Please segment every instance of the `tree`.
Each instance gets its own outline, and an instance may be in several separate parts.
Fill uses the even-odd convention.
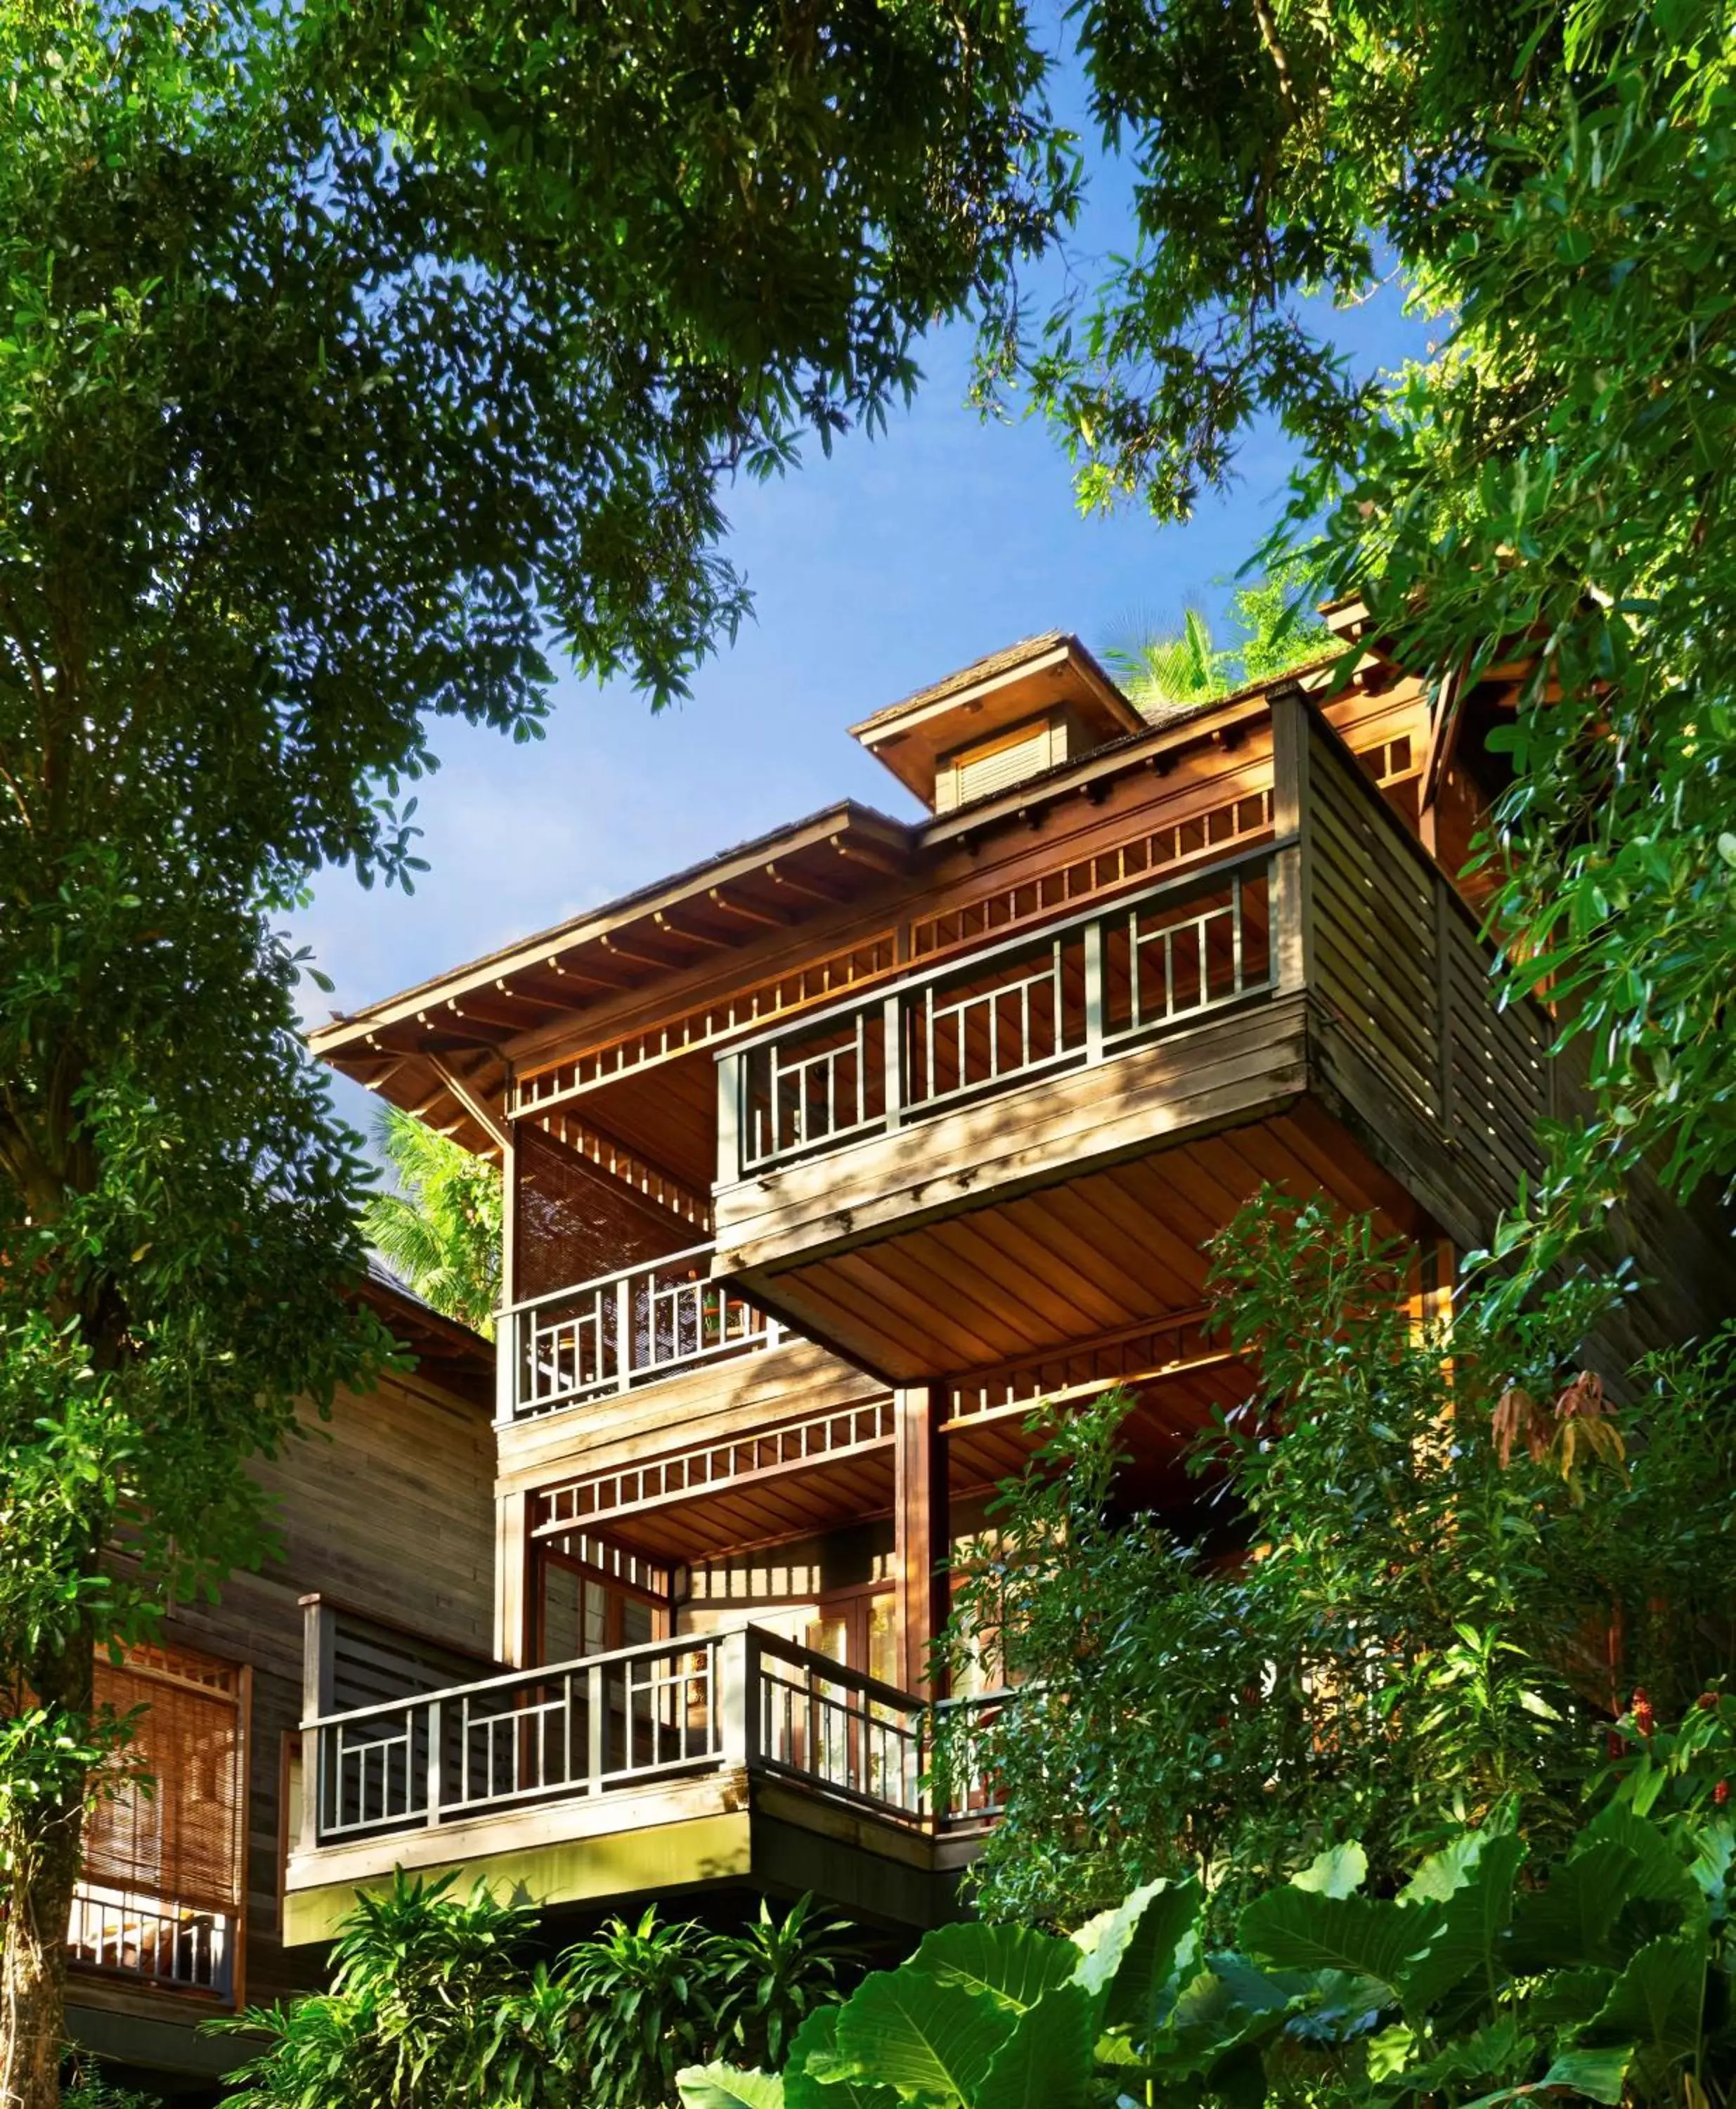
[[[1028,361],[1038,398],[1072,450],[1088,504],[1137,497],[1167,520],[1227,480],[1253,419],[1275,416],[1303,451],[1294,505],[1277,541],[1305,540],[1330,590],[1362,595],[1385,648],[1463,699],[1487,668],[1529,662],[1515,722],[1497,737],[1515,773],[1495,830],[1513,987],[1549,977],[1588,1054],[1602,1118],[1594,1133],[1559,1139],[1537,1232],[1514,1234],[1539,1267],[1603,1208],[1639,1151],[1656,1152],[1678,1191],[1736,1172],[1736,1059],[1723,1008],[1736,942],[1736,844],[1726,785],[1736,761],[1736,651],[1727,614],[1736,573],[1733,187],[1728,10],[1713,0],[1653,7],[1549,0],[1468,11],[1445,0],[1258,0],[1227,11],[1214,1],[1095,0],[1077,18],[1096,121],[1137,169],[1134,233],[1100,287],[1057,314]],[[1391,277],[1442,322],[1443,350],[1389,384],[1341,356],[1301,296],[1362,300]]]
[[[1290,1875],[1325,1846],[1357,1837],[1379,1883],[1468,1822],[1513,1821],[1541,1847],[1573,1821],[1594,1749],[1635,1684],[1664,1713],[1681,1713],[1726,1664],[1736,1561],[1727,1518],[1736,1479],[1736,1338],[1646,1367],[1619,1408],[1576,1362],[1598,1293],[1578,1283],[1516,1323],[1463,1303],[1446,1335],[1414,1328],[1398,1296],[1397,1257],[1355,1223],[1267,1192],[1217,1240],[1213,1274],[1224,1331],[1258,1373],[1256,1397],[1206,1432],[1193,1458],[1209,1488],[1203,1527],[1127,1511],[1116,1486],[1123,1396],[1052,1418],[1030,1472],[1005,1490],[986,1540],[962,1566],[948,1646],[955,1662],[983,1646],[1019,1694],[942,1745],[941,1768],[993,1779],[1004,1813],[976,1866],[977,1900],[991,1915],[1054,1922],[1146,1880],[1198,1872],[1226,1921],[1261,1884]]]
[[[623,672],[660,701],[742,616],[744,589],[719,552],[725,479],[775,472],[853,420],[873,424],[914,382],[913,333],[936,315],[1009,309],[1014,267],[1069,206],[1071,175],[1020,19],[993,7],[851,4],[797,25],[754,0],[698,9],[431,9],[410,0],[257,11],[212,0],[151,10],[22,0],[0,7],[0,273],[9,291],[0,366],[0,1663],[8,1717],[0,1740],[0,2100],[40,2109],[56,2098],[66,1918],[88,1768],[124,1741],[125,1724],[92,1717],[92,1648],[143,1637],[167,1601],[261,1554],[267,1525],[244,1463],[289,1437],[295,1403],[366,1379],[387,1350],[382,1329],[347,1298],[363,1262],[353,1207],[359,1160],[294,1038],[298,972],[273,924],[321,860],[413,884],[413,781],[434,764],[429,721],[458,716],[531,738],[547,702],[547,640],[593,673]]]
[[[491,1339],[499,1295],[502,1244],[502,1181],[498,1169],[397,1108],[385,1106],[377,1118],[377,1139],[395,1175],[395,1190],[371,1196],[362,1213],[363,1232],[389,1266],[431,1307]]]

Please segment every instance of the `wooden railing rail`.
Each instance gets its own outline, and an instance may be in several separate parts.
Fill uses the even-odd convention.
[[[303,1745],[310,1755],[303,1850],[439,1827],[530,1804],[588,1796],[730,1768],[752,1768],[904,1822],[922,1819],[927,1715],[922,1703],[905,1692],[751,1626],[710,1636],[683,1636],[305,1720]]]
[[[1130,1045],[1269,991],[1274,984],[1271,915],[1274,880],[1289,844],[1283,840],[1242,851],[1185,875],[906,977],[871,998],[845,1004],[742,1043],[719,1055],[719,1183],[727,1184],[1030,1081],[1044,1073],[1101,1061]]]
[[[606,1393],[620,1392],[701,1364],[775,1346],[786,1334],[777,1323],[733,1291],[708,1279],[714,1246],[707,1244],[513,1303],[497,1315],[497,1348],[512,1381],[502,1392],[512,1420],[528,1420]]]

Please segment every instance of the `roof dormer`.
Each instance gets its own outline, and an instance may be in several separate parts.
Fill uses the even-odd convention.
[[[852,734],[932,811],[944,812],[1030,779],[1060,764],[1078,759],[1118,737],[1145,729],[1146,721],[1075,636],[1052,631],[989,656],[851,728]]]

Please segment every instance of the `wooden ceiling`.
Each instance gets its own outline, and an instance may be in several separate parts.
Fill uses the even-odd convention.
[[[1303,1100],[1280,1115],[1173,1145],[1138,1159],[877,1238],[755,1280],[754,1295],[791,1326],[891,1383],[907,1384],[1003,1362],[1105,1331],[1196,1308],[1204,1298],[1206,1240],[1226,1226],[1242,1204],[1267,1181],[1303,1199],[1323,1194],[1348,1211],[1378,1210],[1388,1227],[1419,1235],[1425,1226],[1415,1206],[1321,1107]]]

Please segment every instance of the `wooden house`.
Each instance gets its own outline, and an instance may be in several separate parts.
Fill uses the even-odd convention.
[[[1494,1000],[1475,892],[1454,878],[1496,781],[1476,730],[1503,703],[1502,673],[1445,716],[1367,639],[1355,679],[1328,696],[1328,665],[1152,722],[1136,710],[1071,635],[1021,642],[868,719],[854,734],[927,810],[911,824],[845,802],[334,1023],[313,1036],[327,1060],[504,1169],[508,1287],[496,1363],[494,1674],[367,1694],[346,1676],[341,1616],[311,1610],[301,1826],[286,1871],[286,1938],[327,1939],[355,1891],[398,1867],[467,1869],[563,1915],[652,1894],[813,1890],[862,1919],[909,1929],[943,1913],[981,1808],[931,1806],[922,1787],[929,1646],[946,1613],[946,1556],[1026,1449],[1032,1402],[1132,1384],[1137,1490],[1153,1504],[1185,1501],[1177,1456],[1206,1413],[1249,1382],[1204,1324],[1202,1244],[1264,1181],[1373,1211],[1414,1246],[1418,1294],[1449,1294],[1456,1253],[1481,1243],[1537,1158],[1535,1125],[1577,1094],[1540,1011]],[[1716,1250],[1695,1223],[1643,1191],[1632,1231],[1654,1282],[1634,1322],[1661,1335],[1690,1328],[1711,1289]]]
[[[304,1415],[305,1437],[253,1469],[277,1500],[277,1545],[273,1557],[229,1580],[219,1604],[178,1605],[165,1620],[159,1644],[97,1668],[97,1696],[124,1710],[143,1706],[132,1750],[154,1783],[101,1802],[87,1822],[83,1871],[69,1929],[68,2036],[115,2075],[170,2100],[211,2098],[217,2078],[246,2055],[246,2041],[206,2033],[201,2025],[247,2003],[269,2003],[320,1982],[318,1953],[286,1945],[282,1876],[299,1794],[304,1625],[314,1611],[342,1631],[346,1688],[371,1696],[428,1678],[459,1682],[492,1669],[494,1379],[487,1344],[383,1281],[366,1292],[417,1364],[365,1394],[339,1393],[329,1419]]]

